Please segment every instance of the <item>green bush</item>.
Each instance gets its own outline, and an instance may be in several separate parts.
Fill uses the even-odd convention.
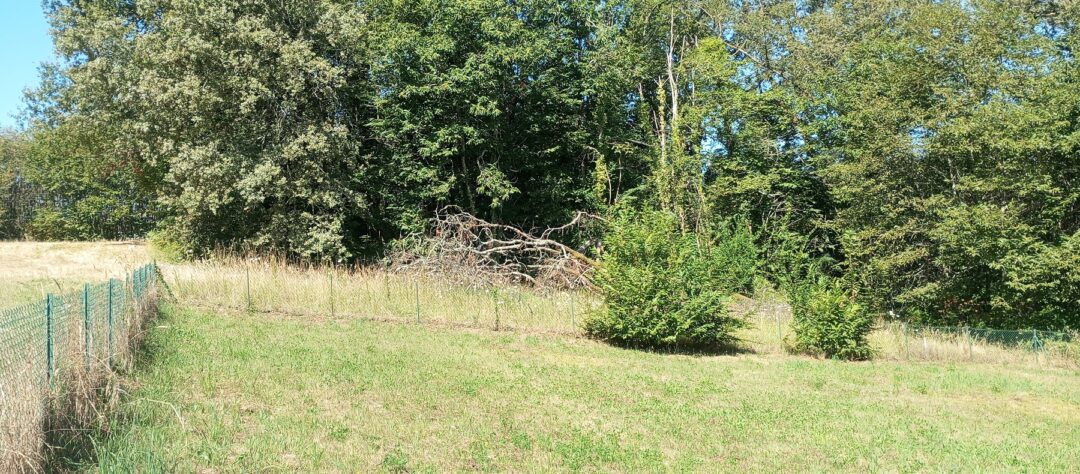
[[[832,358],[851,360],[865,360],[873,355],[866,338],[872,328],[872,319],[863,306],[856,302],[851,294],[839,281],[831,282],[826,278],[820,277],[789,289],[789,297],[793,313],[794,344],[792,348],[797,352],[819,354]]]
[[[605,307],[585,321],[585,330],[592,336],[618,344],[637,347],[714,350],[729,347],[737,341],[732,331],[746,324],[743,320],[732,315],[726,305],[731,294],[738,291],[751,292],[758,261],[752,234],[743,226],[724,227],[714,232],[699,234],[682,232],[674,215],[656,210],[637,213],[623,213],[614,220],[604,240],[605,246],[602,264],[596,279],[606,303]]]
[[[37,210],[25,229],[25,236],[32,240],[47,241],[77,240],[79,238],[78,229],[60,211],[50,208],[43,208]]]
[[[148,233],[147,238],[154,257],[169,262],[180,262],[191,258],[193,255],[189,248],[181,238],[178,233],[167,228],[160,228]]]

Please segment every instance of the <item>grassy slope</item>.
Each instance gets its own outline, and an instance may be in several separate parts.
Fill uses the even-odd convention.
[[[752,356],[693,357],[628,351],[573,338],[444,329],[390,323],[317,321],[241,315],[213,315],[190,311],[168,311],[149,339],[150,354],[138,373],[112,437],[99,446],[98,468],[152,471],[219,471],[520,470],[723,471],[1006,470],[1067,471],[1080,463],[1080,378],[1077,371],[920,363],[841,363],[786,357]]]

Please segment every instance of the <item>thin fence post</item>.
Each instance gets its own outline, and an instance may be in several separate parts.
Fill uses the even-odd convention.
[[[495,331],[500,331],[500,317],[499,306],[498,289],[493,287],[492,293],[494,305],[495,317]]]
[[[420,324],[421,322],[420,303],[419,294],[418,277],[414,277],[414,287],[415,303],[416,323]]]
[[[250,313],[252,310],[252,303],[250,281],[250,263],[245,261],[245,280],[246,302],[246,311]]]
[[[110,367],[112,362],[113,354],[113,333],[114,297],[113,295],[114,291],[114,279],[110,278],[108,282],[108,299],[107,322],[108,355],[108,359]]]
[[[91,319],[90,296],[90,287],[89,283],[84,283],[83,294],[83,309],[84,323],[83,327],[84,337],[84,357],[86,365],[89,366],[90,362],[92,349],[91,346]]]
[[[928,341],[925,329],[922,331],[923,353],[923,357],[924,359],[928,358]]]
[[[901,323],[903,338],[903,342],[904,354],[905,360],[910,359],[909,346],[908,333],[907,322]]]
[[[968,350],[969,360],[973,360],[973,344],[969,326],[968,328],[966,325],[964,328],[965,338],[968,346]]]
[[[571,288],[570,293],[571,316],[572,320],[572,329],[577,329],[576,320],[576,299],[574,291]]]
[[[49,292],[46,297],[46,347],[47,369],[47,380],[51,387],[54,369],[54,363],[53,318],[53,296]]]
[[[1040,359],[1039,354],[1041,350],[1041,342],[1038,337],[1038,330],[1033,330],[1033,342],[1032,340],[1034,355],[1035,353],[1036,364],[1040,364]]]
[[[332,319],[335,315],[334,288],[334,273],[332,267],[329,273],[329,279],[330,313]]]
[[[388,307],[391,300],[390,281],[390,264],[387,260],[383,273],[384,285],[386,300]]]
[[[778,344],[783,348],[783,337],[781,320],[779,312],[776,312],[775,316],[778,338]]]

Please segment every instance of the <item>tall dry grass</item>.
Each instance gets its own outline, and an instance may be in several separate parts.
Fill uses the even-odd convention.
[[[454,276],[401,273],[378,267],[341,267],[310,265],[292,265],[280,258],[220,256],[213,260],[167,267],[167,280],[180,301],[201,307],[254,312],[278,313],[311,318],[362,318],[489,329],[583,335],[580,322],[603,305],[598,295],[585,291],[547,291],[507,285],[492,285],[476,280]],[[1076,368],[1080,363],[1080,347],[1076,344],[1051,344],[1039,352],[949,334],[928,332],[918,334],[897,324],[880,322],[869,338],[878,360],[983,363]],[[738,333],[746,350],[760,354],[786,354],[791,330],[791,310],[778,293],[767,289],[751,298],[735,296],[731,309],[746,316],[750,325]]]
[[[77,290],[84,281],[104,281],[110,278],[122,278],[137,267],[151,260],[151,250],[141,241],[125,241],[121,242],[0,242],[0,308],[8,308],[44,299],[47,293],[59,294]]]
[[[1073,337],[1073,342],[1049,342],[1037,351],[1026,345],[1009,345],[995,342],[959,331],[932,330],[893,321],[879,320],[868,338],[876,360],[951,363],[979,363],[1033,367],[1055,367],[1071,369],[1080,368],[1080,335]],[[745,315],[751,324],[739,334],[747,348],[759,354],[786,354],[792,336],[790,308],[776,292],[766,291],[752,298],[737,297],[732,309]]]
[[[190,305],[244,311],[280,313],[317,318],[365,317],[384,320],[507,330],[577,334],[580,321],[600,304],[596,296],[584,291],[543,291],[511,286],[497,286],[478,281],[463,281],[431,275],[402,273],[371,267],[292,266],[280,259],[263,257],[256,259],[228,258],[190,264],[170,266],[167,270],[167,279],[178,300]]]
[[[3,404],[0,414],[0,472],[20,473],[62,469],[67,461],[91,455],[91,440],[96,431],[108,426],[108,416],[119,400],[121,375],[132,368],[148,321],[157,314],[159,297],[156,285],[151,285],[140,301],[129,295],[114,313],[113,343],[109,346],[107,327],[100,324],[86,328],[81,297],[76,294],[53,298],[53,369],[50,374],[47,360],[45,302],[26,305],[0,313],[0,400]],[[100,313],[100,301],[90,308]]]

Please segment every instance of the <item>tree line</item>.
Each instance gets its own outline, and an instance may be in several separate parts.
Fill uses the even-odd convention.
[[[625,208],[660,210],[665,231],[685,236],[730,235],[733,224],[752,234],[760,261],[757,272],[776,283],[813,272],[843,281],[852,297],[869,308],[947,323],[1013,327],[1080,328],[1080,76],[1077,2],[1045,0],[459,0],[304,0],[273,2],[250,0],[50,0],[45,2],[60,62],[42,67],[42,83],[27,94],[24,131],[2,138],[0,233],[41,238],[112,238],[148,234],[193,256],[219,246],[274,250],[302,259],[343,261],[376,255],[398,238],[423,233],[435,209],[453,204],[487,220],[528,228],[559,225],[579,210],[626,216]]]

